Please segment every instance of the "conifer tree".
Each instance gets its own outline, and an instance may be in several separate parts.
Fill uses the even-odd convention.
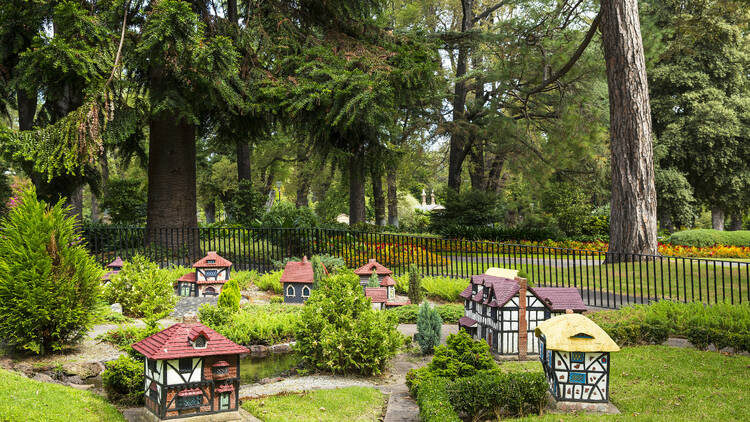
[[[408,291],[407,295],[411,302],[416,304],[422,302],[421,278],[421,274],[416,264],[410,264],[408,271]]]
[[[433,352],[434,348],[440,344],[442,324],[442,319],[436,308],[435,308],[425,301],[420,305],[417,317],[417,332],[415,335],[415,340],[418,343],[423,354],[429,354]]]
[[[378,287],[380,286],[380,282],[376,271],[374,269],[369,278],[367,286],[370,287]]]

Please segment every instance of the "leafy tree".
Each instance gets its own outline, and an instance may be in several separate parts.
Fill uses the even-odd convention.
[[[170,278],[170,273],[159,269],[158,265],[140,255],[136,255],[125,262],[121,271],[114,275],[104,289],[103,296],[110,303],[120,303],[123,308],[123,312],[134,317],[160,318],[171,312],[177,301],[177,297],[174,293],[173,284],[176,280]]]
[[[113,179],[108,182],[108,188],[100,203],[103,210],[107,212],[113,224],[119,224],[140,225],[145,222],[146,214],[146,194],[141,183],[137,180],[123,179]]]
[[[11,210],[0,222],[0,327],[0,336],[13,347],[42,354],[60,350],[81,338],[94,322],[94,311],[100,292],[99,286],[102,269],[79,242],[80,238],[75,219],[68,216],[68,210],[61,201],[51,206],[37,199],[35,189],[31,187],[22,194],[20,203]]]
[[[247,226],[254,225],[263,218],[265,203],[265,196],[255,188],[250,180],[241,180],[238,184],[236,188],[227,191],[224,203],[230,221],[238,223]]]
[[[691,226],[697,217],[697,209],[692,187],[687,180],[682,172],[674,168],[662,169],[657,167],[655,171],[655,185],[657,192],[657,216],[662,223],[662,227],[674,232],[675,227],[682,227]]]
[[[416,321],[417,331],[415,335],[415,339],[424,354],[428,354],[432,353],[435,347],[439,345],[442,331],[442,319],[437,309],[424,301],[420,306]]]
[[[444,210],[433,211],[431,218],[431,227],[434,232],[440,233],[442,228],[450,226],[484,226],[502,221],[503,217],[503,209],[498,195],[492,192],[486,192],[478,190],[469,190],[458,193],[449,189],[445,194]]]
[[[240,288],[237,280],[230,280],[225,283],[221,290],[218,300],[218,307],[226,309],[235,312],[239,310],[241,295]]]
[[[421,302],[423,297],[421,283],[421,272],[416,264],[412,263],[409,267],[408,272],[408,290],[407,295],[411,302],[416,304]]]

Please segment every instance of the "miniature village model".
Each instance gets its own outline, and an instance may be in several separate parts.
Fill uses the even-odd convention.
[[[104,284],[108,283],[115,274],[119,273],[124,265],[124,262],[118,255],[115,260],[110,263],[106,266],[108,272],[103,275],[101,279]]]
[[[240,374],[239,358],[241,354],[249,353],[249,349],[234,343],[210,328],[198,323],[179,323],[132,345],[133,349],[145,356],[144,369],[145,380],[144,389],[145,407],[160,419],[179,418],[224,412],[237,411],[239,403],[238,398]]]
[[[569,309],[576,312],[584,312],[586,308],[578,291],[574,288],[535,288],[527,287],[526,279],[517,277],[514,279],[483,274],[471,276],[471,284],[459,295],[464,298],[465,312],[458,322],[459,328],[465,330],[477,340],[484,339],[492,351],[501,355],[517,355],[521,358],[525,358],[527,353],[536,353],[539,349],[539,342],[534,336],[534,331],[539,323],[555,315],[563,314]]]
[[[310,262],[305,255],[301,261],[289,261],[286,265],[280,280],[282,284],[284,295],[284,303],[304,303],[310,295],[314,282],[314,270],[311,262]],[[323,266],[324,271],[327,275],[327,269]]]
[[[179,278],[175,283],[176,293],[180,296],[215,296],[219,295],[224,284],[230,280],[230,268],[233,264],[212,251],[191,266],[196,270]]]
[[[366,296],[371,298],[373,308],[377,310],[383,310],[389,308],[411,304],[409,300],[405,302],[396,302],[395,289],[396,281],[391,277],[392,271],[379,263],[374,259],[370,259],[368,263],[354,270],[354,273],[359,276],[361,285]],[[367,287],[369,280],[374,272],[377,276],[379,281],[380,287]]]
[[[540,340],[540,357],[549,386],[549,390],[555,400],[560,401],[599,403],[609,402],[609,383],[610,353],[621,350],[605,331],[585,316],[571,313],[555,317],[539,324],[535,330],[535,334]]]

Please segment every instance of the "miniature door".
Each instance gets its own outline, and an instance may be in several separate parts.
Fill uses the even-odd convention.
[[[230,394],[231,393],[227,392],[225,393],[221,393],[219,399],[219,410],[228,410],[230,407]]]

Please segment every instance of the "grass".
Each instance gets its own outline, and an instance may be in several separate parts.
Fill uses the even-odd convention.
[[[0,369],[0,421],[90,421],[94,422],[103,421],[124,421],[123,417],[116,409],[102,398],[90,392],[77,390],[66,386],[35,381],[5,370]]]
[[[746,420],[750,412],[750,356],[731,355],[665,346],[643,346],[623,348],[621,352],[614,353],[611,360],[610,399],[620,411],[620,415],[566,414],[547,414],[540,416],[523,418],[524,421],[644,421],[732,421]],[[541,370],[540,364],[536,362],[537,367]]]
[[[246,410],[264,422],[307,421],[379,421],[384,413],[386,399],[385,395],[376,389],[367,387],[349,387],[333,390],[318,390],[301,394],[295,394],[281,395],[246,401],[241,406]]]

